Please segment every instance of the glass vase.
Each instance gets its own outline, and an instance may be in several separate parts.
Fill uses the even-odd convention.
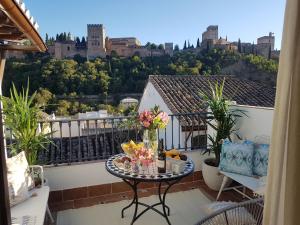
[[[155,157],[157,156],[158,142],[158,130],[156,129],[145,129],[143,135],[143,141],[144,145],[147,149],[151,149],[152,152]]]

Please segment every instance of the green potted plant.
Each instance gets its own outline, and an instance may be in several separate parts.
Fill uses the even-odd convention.
[[[231,141],[231,135],[236,132],[236,124],[237,118],[241,116],[242,110],[234,110],[230,109],[230,100],[226,98],[223,94],[225,79],[225,77],[222,83],[217,82],[213,86],[210,82],[210,88],[211,92],[210,95],[200,93],[207,106],[213,115],[214,120],[208,123],[214,132],[212,134],[208,134],[208,140],[209,142],[207,150],[205,153],[214,153],[216,157],[212,158],[208,158],[204,160],[202,170],[204,180],[209,187],[214,190],[219,190],[223,179],[223,177],[219,172],[218,168],[220,161],[221,152],[222,146],[222,141],[227,138]]]
[[[38,152],[41,150],[46,149],[47,145],[51,143],[49,136],[50,134],[39,131],[39,120],[42,112],[41,107],[43,107],[34,102],[36,92],[29,96],[29,85],[19,93],[13,83],[13,87],[10,91],[10,97],[3,97],[3,112],[6,118],[4,118],[6,127],[11,131],[13,137],[13,141],[10,145],[10,149],[12,154],[17,154],[22,151],[24,151],[29,164],[33,165],[38,163]]]

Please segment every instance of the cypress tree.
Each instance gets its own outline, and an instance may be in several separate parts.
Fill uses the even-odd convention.
[[[48,44],[49,40],[48,33],[46,33],[45,39],[45,43]]]
[[[200,41],[198,37],[197,42],[197,46],[195,47],[200,48]]]
[[[239,37],[238,42],[238,52],[241,53],[242,51],[241,45],[241,41]]]
[[[251,53],[254,54],[254,43],[253,41],[251,48]]]
[[[186,39],[184,43],[183,49],[186,49],[187,47]]]

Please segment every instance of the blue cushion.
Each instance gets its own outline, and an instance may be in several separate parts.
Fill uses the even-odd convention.
[[[269,145],[267,144],[258,144],[254,146],[253,166],[253,174],[259,176],[266,176],[267,174],[268,163],[269,149]]]
[[[254,146],[252,142],[241,143],[241,144],[237,143],[233,143],[228,141],[224,141],[222,148],[220,161],[219,168],[222,171],[241,174],[244,175],[248,176],[252,176],[253,174],[253,162]]]

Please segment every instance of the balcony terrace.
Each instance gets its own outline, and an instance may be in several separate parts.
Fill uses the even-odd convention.
[[[131,139],[141,141],[141,131],[133,129],[127,129],[121,124],[129,118],[123,117],[116,118],[94,118],[86,120],[57,120],[41,122],[41,130],[52,130],[53,142],[47,151],[42,152],[40,159],[44,164],[44,172],[50,189],[49,204],[51,211],[56,213],[57,225],[80,224],[84,221],[88,224],[111,224],[129,224],[133,211],[128,210],[124,219],[120,218],[120,210],[133,198],[133,194],[129,186],[120,179],[109,174],[105,168],[105,162],[108,157],[121,152],[120,144]],[[212,119],[209,114],[197,113],[189,113],[178,115],[170,115],[170,123],[164,130],[160,130],[159,137],[164,140],[166,149],[176,148],[181,150],[195,162],[195,172],[171,188],[167,197],[167,201],[171,209],[170,221],[174,224],[194,224],[206,215],[205,206],[209,203],[215,201],[218,192],[210,189],[205,183],[202,176],[202,161],[209,156],[202,153],[207,147],[207,135],[213,130],[206,123]],[[266,108],[235,105],[231,107],[244,110],[247,115],[238,120],[239,134],[242,138],[252,140],[257,136],[270,136],[272,124],[273,108]],[[151,202],[157,198],[157,183],[141,183],[137,192],[143,202]],[[135,224],[165,224],[164,220],[152,212],[147,212]],[[228,191],[221,194],[220,201],[232,201],[237,202],[245,200],[240,195],[232,191]],[[175,123],[175,118],[179,118],[180,123]],[[12,138],[8,138],[9,143]]]

